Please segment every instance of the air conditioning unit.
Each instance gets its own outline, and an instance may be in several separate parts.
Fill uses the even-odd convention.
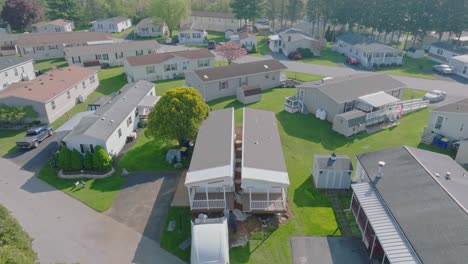
[[[22,81],[29,81],[32,79],[26,74],[22,73],[21,76]]]
[[[79,98],[77,98],[79,103],[84,103],[85,102],[87,97],[85,96],[87,95],[82,94],[77,97]]]

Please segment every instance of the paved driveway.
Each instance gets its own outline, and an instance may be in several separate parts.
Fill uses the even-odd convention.
[[[105,214],[111,217],[119,222],[128,226],[146,237],[158,242],[160,238],[161,232],[164,227],[164,222],[176,189],[178,173],[174,172],[162,172],[160,173],[135,173],[130,175],[122,189],[115,200],[112,206]]]
[[[91,263],[114,263],[118,264],[139,263],[184,263],[161,248],[158,243],[146,237],[129,227],[116,221],[112,218],[91,209],[83,204],[43,182],[34,176],[32,172],[20,169],[16,164],[6,159],[0,159],[0,203],[7,207],[33,239],[33,248],[37,251],[40,263],[52,263],[61,262],[86,264]]]
[[[50,158],[54,153],[58,150],[59,144],[55,135],[51,136],[39,144],[38,148],[34,149],[22,150],[20,149],[7,155],[3,158],[10,160],[22,169],[27,171],[34,172],[38,171]]]

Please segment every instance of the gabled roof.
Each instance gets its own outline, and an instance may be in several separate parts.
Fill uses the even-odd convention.
[[[105,41],[112,40],[111,34],[103,32],[59,32],[57,33],[36,33],[24,34],[18,35],[18,46],[29,46],[54,44],[86,43],[92,41]]]
[[[318,89],[328,96],[336,102],[346,102],[352,100],[357,100],[359,97],[380,92],[392,91],[397,89],[406,88],[406,85],[390,76],[385,74],[366,73],[362,74],[355,74],[347,76],[335,78],[331,80],[310,82],[304,83],[298,86],[299,88],[312,89]]]
[[[455,102],[443,105],[432,109],[431,112],[439,112],[464,113],[468,114],[468,98],[466,98]]]
[[[96,21],[96,22],[100,22],[107,21],[114,23],[118,23],[123,22],[128,20],[130,19],[126,17],[116,16],[116,17],[101,19]]]
[[[84,117],[71,133],[65,137],[64,141],[70,140],[74,137],[83,135],[99,139],[106,141],[113,132],[124,122],[127,117],[139,104],[155,86],[153,83],[141,80],[135,83],[129,83],[122,88],[115,97],[111,98],[109,102],[100,107],[93,115]]]
[[[204,120],[199,129],[189,169],[186,175],[185,185],[225,178],[232,178],[234,171],[234,108],[229,108],[210,112],[208,118]]]
[[[461,46],[452,45],[454,44],[451,42],[444,41],[442,42],[436,42],[431,44],[431,46],[432,46],[450,51],[461,55],[466,54],[468,54],[468,47],[463,46],[459,47]]]
[[[226,13],[216,12],[198,11],[192,11],[191,16],[193,17],[197,16],[198,17],[208,17],[215,18],[232,19],[236,19],[235,14],[233,13]]]
[[[179,32],[181,31],[194,30],[202,32],[203,30],[199,24],[194,22],[190,22],[192,23],[188,23],[182,24],[180,25]]]
[[[247,180],[268,182],[284,186],[289,186],[289,178],[283,153],[281,141],[278,130],[277,122],[274,112],[259,110],[248,108],[243,108],[243,131],[242,154],[242,185]]]
[[[52,100],[61,94],[78,84],[85,79],[97,73],[97,69],[86,68],[72,65],[64,68],[59,68],[51,70],[42,75],[41,75],[30,81],[13,83],[5,89],[0,92],[0,97],[17,97],[39,102],[46,103]]]
[[[132,66],[138,66],[154,64],[158,64],[166,61],[175,57],[179,57],[189,59],[198,59],[211,58],[216,56],[207,49],[196,49],[194,50],[187,50],[171,52],[160,53],[144,55],[140,56],[131,56],[127,57],[128,63]]]
[[[66,55],[71,56],[75,56],[87,54],[94,54],[100,52],[107,52],[111,53],[110,56],[114,56],[113,53],[117,52],[121,52],[131,50],[156,50],[160,48],[160,44],[156,41],[152,40],[146,40],[144,41],[137,41],[115,42],[111,43],[97,44],[81,46],[68,47],[64,49]]]
[[[57,20],[48,21],[44,21],[33,24],[32,26],[38,26],[49,25],[62,26],[66,26],[74,22],[71,21],[62,19],[55,19]]]
[[[299,40],[308,39],[306,40],[320,41],[315,38],[314,38],[305,32],[301,30],[294,28],[289,28],[277,34],[284,40],[282,41],[288,41],[288,40],[290,36],[291,40],[290,42],[294,42]]]
[[[140,27],[150,25],[158,25],[162,26],[166,24],[164,22],[162,19],[153,17],[148,17],[143,19],[138,23],[136,27]]]
[[[280,61],[271,59],[269,60],[265,60],[245,63],[239,64],[232,64],[227,66],[210,68],[208,69],[195,70],[194,72],[202,82],[209,82],[219,80],[227,79],[246,75],[250,75],[269,72],[274,71],[278,71],[287,68]]]
[[[454,60],[459,61],[466,63],[468,63],[468,54],[465,55],[455,56],[450,59]]]
[[[347,43],[363,50],[367,52],[402,52],[402,50],[397,49],[384,44],[374,40],[362,35],[354,33],[346,33],[346,34],[338,36],[337,39]]]
[[[0,71],[13,67],[17,65],[32,61],[32,59],[23,57],[13,56],[0,56]]]
[[[358,160],[374,186],[416,253],[423,263],[465,263],[468,258],[468,200],[468,181],[467,172],[449,156],[428,151],[403,146],[356,155]],[[384,176],[377,178],[379,160],[387,163],[382,170]],[[451,173],[450,180],[445,177],[447,172]]]

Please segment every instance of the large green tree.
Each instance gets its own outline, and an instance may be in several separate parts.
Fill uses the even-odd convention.
[[[82,5],[80,5],[79,1],[73,0],[49,0],[47,3],[48,6],[47,11],[47,15],[50,20],[61,19],[65,19],[73,21],[77,25],[81,25],[84,23],[85,19]]]
[[[172,36],[174,30],[178,28],[182,20],[190,16],[191,10],[191,0],[153,0],[151,10],[151,15],[160,18],[165,21],[168,27],[170,32],[170,36]]]
[[[240,19],[244,19],[248,20],[253,21],[257,18],[263,13],[264,5],[264,1],[262,0],[232,0],[230,4],[232,11],[236,14],[236,18]]]
[[[1,17],[4,21],[8,22],[13,30],[19,31],[23,31],[30,27],[32,23],[38,20],[43,17],[43,8],[37,0],[7,0],[3,6]]]
[[[164,93],[153,111],[149,114],[148,128],[147,133],[154,138],[169,140],[176,140],[181,144],[183,140],[194,139],[198,131],[200,125],[203,120],[207,118],[209,112],[209,108],[199,91],[194,88],[188,87],[190,88],[174,88],[169,90]]]

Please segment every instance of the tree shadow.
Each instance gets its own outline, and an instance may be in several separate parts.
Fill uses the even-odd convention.
[[[332,204],[324,191],[316,189],[314,183],[311,176],[306,178],[306,180],[297,188],[294,191],[293,201],[296,206],[301,207],[332,207]]]
[[[116,92],[125,85],[127,84],[127,81],[124,73],[110,77],[101,79],[100,84],[96,91],[105,95],[110,95],[115,92]],[[112,69],[110,68],[109,68],[107,69]]]

